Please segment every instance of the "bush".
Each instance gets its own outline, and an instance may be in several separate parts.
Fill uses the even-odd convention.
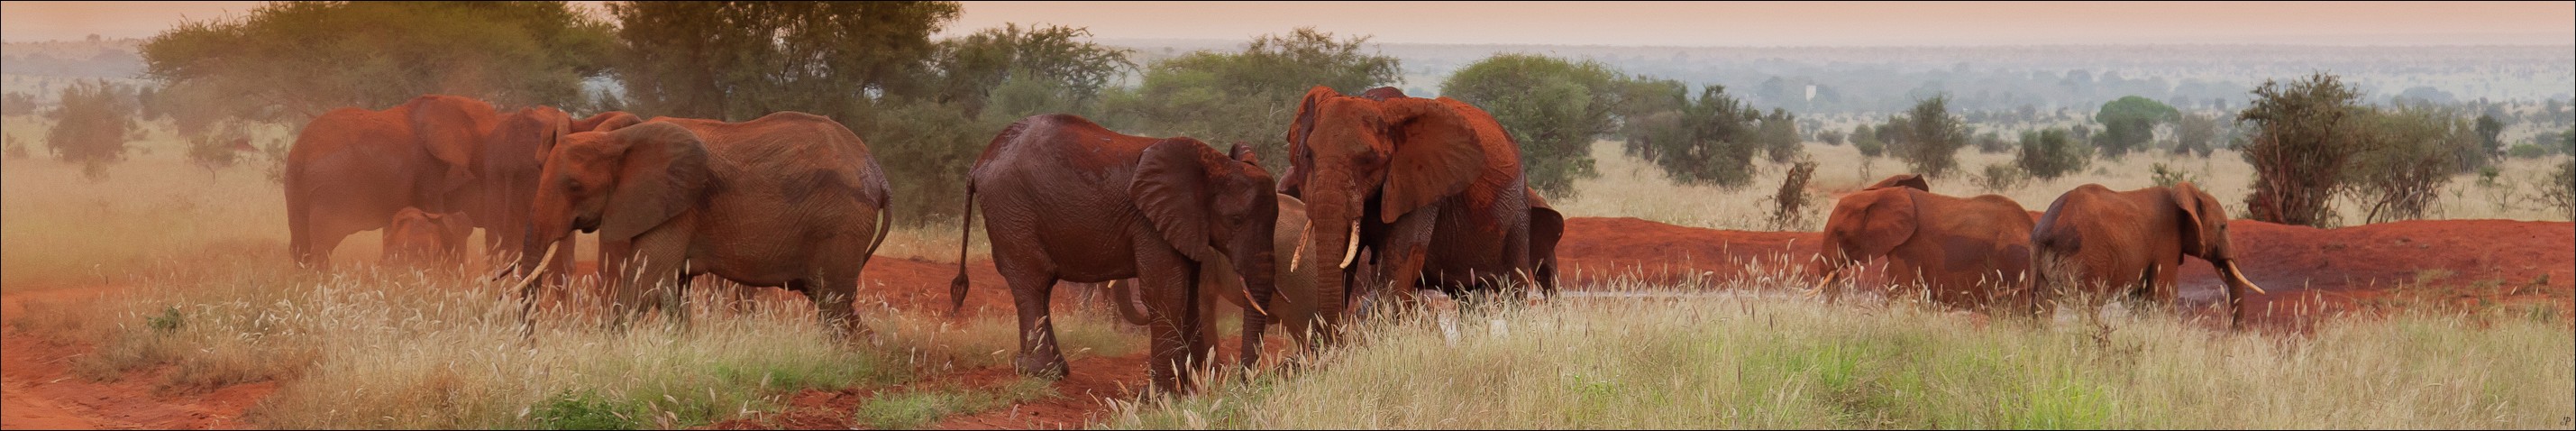
[[[1774,108],[1770,114],[1763,117],[1759,122],[1756,140],[1760,142],[1767,157],[1772,163],[1787,163],[1798,158],[1803,152],[1794,116],[1779,108]]]
[[[5,141],[5,144],[0,144],[0,155],[4,155],[9,159],[25,159],[30,157],[30,152],[24,142],[13,135],[9,135],[4,137],[0,137],[0,141]]]
[[[2561,162],[2549,178],[2549,182],[2540,193],[2539,201],[2544,204],[2565,210],[2571,220],[2576,220],[2576,158]]]
[[[2139,96],[2126,96],[2104,104],[2093,119],[2104,125],[2103,135],[2097,144],[2100,155],[2115,160],[2134,150],[2143,150],[2153,137],[2153,129],[2159,123],[2171,122],[2179,117],[2178,111],[2169,105]]]
[[[2450,181],[2458,166],[2456,159],[2458,148],[2478,146],[2475,133],[2467,122],[2435,109],[2416,107],[2389,111],[2366,109],[2356,122],[2350,122],[2350,134],[2357,146],[2351,165],[2346,168],[2348,191],[2368,208],[2366,223],[2424,218],[2438,197],[2440,188]]]
[[[2081,171],[2089,162],[2089,157],[2068,138],[2068,132],[2063,129],[2049,129],[2037,131],[2024,132],[2020,140],[2018,154],[2015,160],[2015,166],[2028,175],[2041,179],[2056,179],[2069,173]]]
[[[1155,62],[1145,67],[1136,88],[1106,93],[1103,104],[1110,118],[1094,120],[1125,133],[1150,136],[1188,136],[1220,146],[1242,141],[1254,148],[1262,166],[1275,176],[1289,168],[1284,137],[1304,93],[1320,84],[1350,95],[1395,82],[1401,69],[1395,57],[1365,53],[1367,35],[1341,38],[1310,28],[1299,28],[1286,35],[1262,35],[1238,52],[1197,52]]]
[[[968,117],[959,106],[918,101],[897,103],[881,107],[862,134],[890,180],[893,221],[905,226],[920,226],[926,223],[943,222],[957,215],[946,211],[964,210],[966,175],[972,164],[999,131],[1018,118],[983,120]]]
[[[1811,160],[1802,159],[1794,162],[1777,192],[1771,198],[1776,205],[1770,220],[1775,230],[1792,230],[1802,227],[1809,201],[1806,185],[1813,176],[1818,163]]]
[[[1590,143],[1597,137],[1612,131],[1611,114],[1616,95],[1612,85],[1617,73],[1601,63],[1590,61],[1575,62],[1540,55],[1520,54],[1499,54],[1462,67],[1442,83],[1441,94],[1489,111],[1519,146],[1521,161],[1529,186],[1548,196],[1573,196],[1573,180],[1597,176],[1589,153]]]
[[[2269,80],[2254,90],[2252,105],[2237,115],[2237,121],[2253,124],[2253,133],[2241,154],[2257,171],[2252,193],[2245,198],[2250,218],[2268,222],[2330,228],[2336,221],[2328,200],[2344,187],[2344,171],[2352,147],[2345,123],[2358,116],[2359,90],[2344,85],[2336,75],[2318,73],[2286,85]]]
[[[2217,140],[2218,130],[2218,122],[2216,118],[2207,115],[2195,114],[2182,117],[2176,124],[2177,143],[2170,152],[2176,155],[2192,154],[2201,157],[2208,157],[2213,151],[2212,143]]]
[[[1976,148],[1981,154],[1999,154],[2014,151],[2015,147],[2012,142],[2005,140],[1998,131],[1987,131],[1976,136],[1973,141]]]
[[[2197,178],[2188,172],[2161,162],[2156,162],[2151,165],[2152,182],[2158,187],[2172,187],[2178,184],[2189,182],[2197,182]]]
[[[1904,161],[1912,171],[1931,177],[1941,177],[1955,170],[1957,163],[1955,159],[1957,151],[1968,143],[1964,127],[1959,118],[1949,113],[1946,106],[1948,100],[1946,96],[1936,96],[1919,102],[1910,110],[1901,130],[1901,138],[1890,147],[1896,157]]]
[[[1826,144],[1830,146],[1839,146],[1844,144],[1844,132],[1837,130],[1825,130],[1818,133],[1818,139]]]
[[[2513,145],[2508,152],[2509,157],[2523,159],[2535,159],[2547,155],[2548,151],[2540,146],[2527,143]]]
[[[1884,150],[1884,144],[1878,137],[1877,128],[1867,124],[1856,126],[1850,138],[1855,148],[1867,159],[1871,159],[1882,156]]]
[[[105,178],[105,165],[123,160],[126,150],[126,142],[139,137],[143,130],[134,118],[134,107],[121,95],[125,92],[122,87],[101,80],[91,81],[76,81],[62,92],[62,106],[54,112],[55,126],[49,131],[46,140],[49,150],[63,161],[82,164],[86,175],[94,180]]]
[[[2001,193],[2019,188],[2028,183],[2030,177],[2021,169],[2010,164],[1998,163],[1984,165],[1983,174],[1974,180],[1981,190],[1991,193]]]

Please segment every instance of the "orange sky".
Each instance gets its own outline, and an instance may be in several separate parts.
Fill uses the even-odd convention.
[[[1623,2],[1596,3],[1254,2],[966,2],[964,17],[950,26],[950,34],[1012,22],[1087,26],[1100,38],[1170,38],[1239,40],[1309,24],[1336,34],[1371,34],[1379,42],[1721,46],[2264,43],[2361,45],[2444,45],[2469,44],[2576,45],[2576,2],[2230,3],[2112,2],[2108,3],[1898,2],[1821,3]],[[242,13],[260,2],[8,2],[0,2],[0,37],[10,41],[80,38],[93,33],[108,37],[148,37],[185,17],[199,19]]]

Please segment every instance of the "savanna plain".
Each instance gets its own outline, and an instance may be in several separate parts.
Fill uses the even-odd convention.
[[[42,427],[476,428],[1648,428],[2563,428],[2576,408],[2576,320],[2571,320],[2565,213],[2527,200],[2565,155],[2503,161],[2497,180],[2449,182],[2436,218],[2533,220],[2493,234],[2555,236],[2560,254],[2541,257],[2538,279],[2436,265],[2395,269],[2414,276],[2347,289],[2301,288],[2332,276],[2245,264],[2273,292],[2261,324],[2239,332],[2191,300],[2180,311],[2130,303],[2038,320],[1956,312],[1899,294],[1864,294],[1832,305],[1798,294],[1812,283],[1797,253],[1689,255],[1642,247],[1664,264],[1623,264],[1585,250],[1641,248],[1593,233],[1644,221],[1673,242],[1819,230],[1834,197],[1904,168],[1892,160],[1863,158],[1850,146],[1804,143],[1823,169],[1802,191],[1816,200],[1788,222],[1774,216],[1783,167],[1764,164],[1751,187],[1734,190],[1675,185],[1609,140],[1593,145],[1601,176],[1576,182],[1577,196],[1554,203],[1569,216],[1567,294],[1545,301],[1486,301],[1448,311],[1369,319],[1345,345],[1247,375],[1221,366],[1196,395],[1142,398],[1145,335],[1072,289],[1057,290],[1058,327],[1075,375],[1056,382],[1018,377],[1009,368],[1014,333],[1007,292],[980,250],[968,253],[975,283],[962,314],[947,313],[945,288],[955,269],[959,225],[934,221],[896,231],[862,278],[860,309],[868,341],[847,345],[828,339],[800,294],[700,283],[686,327],[652,321],[608,330],[585,280],[546,295],[532,324],[521,319],[518,297],[479,260],[454,268],[376,269],[374,232],[344,242],[335,275],[297,270],[288,258],[281,191],[256,164],[209,171],[188,163],[165,124],[149,123],[133,157],[92,181],[77,166],[46,159],[8,159],[0,170],[1,293],[6,295],[8,413]],[[2156,185],[2155,163],[2222,197],[2244,196],[2252,170],[2228,149],[2208,157],[2137,154],[2062,178],[1984,188],[1966,179],[1935,179],[1934,191],[1950,195],[2004,194],[2034,211],[2080,183],[2127,189]],[[10,117],[7,134],[37,137],[44,120]],[[1995,163],[2011,156],[1961,153],[1963,167]]]

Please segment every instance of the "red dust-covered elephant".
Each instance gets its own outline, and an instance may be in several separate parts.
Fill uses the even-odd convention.
[[[2044,296],[2080,291],[2094,293],[2096,301],[2115,295],[2138,297],[2165,304],[2175,304],[2178,297],[2176,280],[2184,255],[2205,259],[2216,269],[2223,284],[2232,326],[2241,326],[2243,319],[2241,300],[2249,291],[2257,295],[2265,292],[2246,278],[2236,264],[2225,210],[2217,199],[2188,182],[2168,186],[2116,192],[2097,184],[2086,184],[2061,195],[2037,221],[2031,233],[2034,286]]]
[[[972,168],[968,187],[968,219],[976,205],[983,207],[995,267],[1010,285],[1018,316],[1020,348],[1014,364],[1019,374],[1062,377],[1069,370],[1057,346],[1050,315],[1050,293],[1057,281],[1102,282],[1136,277],[1138,295],[1144,297],[1150,339],[1148,373],[1155,390],[1182,391],[1189,387],[1188,367],[1205,364],[1213,341],[1199,334],[1201,294],[1248,295],[1247,305],[1270,302],[1277,268],[1273,249],[1277,207],[1273,178],[1256,163],[1247,146],[1236,145],[1229,155],[1191,138],[1154,138],[1119,134],[1075,115],[1035,115],[1014,123],[994,137]],[[1257,364],[1266,316],[1262,310],[1243,314],[1243,364]],[[1201,276],[1221,261],[1238,271],[1245,291],[1216,293],[1201,287]],[[952,296],[961,306],[967,283],[961,256],[960,273],[952,286]]]
[[[1829,300],[1840,293],[1833,279],[1871,260],[1886,257],[1889,280],[1902,285],[1925,287],[1933,301],[1954,307],[1973,308],[1994,305],[2026,310],[2033,304],[2024,283],[2029,266],[2031,217],[2018,203],[1996,194],[1962,198],[1928,192],[1928,185],[1918,175],[1896,175],[1863,190],[1842,197],[1833,208],[1825,226],[1821,258],[1809,271],[1821,276],[1816,291],[1825,291]]]
[[[1374,286],[1351,286],[1360,278],[1351,262],[1366,251],[1400,300],[1419,284],[1458,293],[1533,282],[1540,270],[1533,243],[1553,243],[1553,232],[1532,232],[1537,211],[1521,168],[1518,146],[1489,113],[1458,100],[1411,98],[1389,89],[1374,90],[1359,97],[1345,96],[1318,85],[1303,98],[1287,136],[1291,169],[1281,182],[1280,191],[1305,200],[1310,218],[1307,249],[1342,271],[1342,275],[1321,277],[1317,287],[1328,339],[1354,299],[1371,294]]]

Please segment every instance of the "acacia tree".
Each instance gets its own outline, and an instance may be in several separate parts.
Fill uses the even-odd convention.
[[[625,101],[636,113],[742,121],[779,111],[798,111],[831,117],[845,124],[862,124],[881,99],[929,94],[928,66],[937,49],[928,37],[959,16],[962,8],[955,2],[610,2],[607,8],[619,25],[616,35],[622,54],[616,76],[627,92]]]
[[[2358,115],[2359,92],[2341,83],[2337,76],[2320,72],[2285,85],[2269,80],[2252,91],[2254,103],[2236,116],[2236,121],[2253,125],[2253,133],[2242,154],[2257,172],[2252,193],[2245,199],[2252,219],[2276,223],[2326,227],[2333,222],[2328,200],[2343,187],[2343,170],[2351,154],[2350,136],[2344,123]]]
[[[935,93],[924,98],[898,99],[877,105],[870,122],[849,125],[862,133],[890,177],[907,179],[893,184],[898,220],[946,222],[948,211],[963,209],[965,176],[972,163],[999,130],[1027,115],[1062,112],[1095,117],[1108,84],[1131,65],[1124,50],[1102,46],[1087,40],[1090,33],[1084,28],[1006,25],[939,42],[933,63],[939,74]]]
[[[1162,136],[1189,136],[1219,146],[1242,142],[1255,149],[1261,165],[1273,174],[1287,169],[1285,134],[1303,95],[1314,86],[1323,85],[1349,95],[1395,82],[1400,69],[1395,57],[1362,52],[1369,37],[1364,35],[1336,39],[1333,34],[1303,26],[1288,33],[1258,36],[1240,52],[1196,52],[1152,63],[1144,68],[1140,86],[1130,91],[1115,91],[1105,96],[1106,125],[1131,134]]]
[[[2126,96],[2104,104],[2095,117],[2096,121],[2104,125],[2102,139],[2097,140],[2096,146],[2102,156],[2117,159],[2131,151],[2143,149],[2153,138],[2155,125],[2162,123],[2170,123],[2180,118],[2179,110],[2161,102],[2138,96]]]
[[[271,2],[236,18],[184,22],[144,42],[141,48],[147,75],[165,84],[163,96],[183,91],[233,114],[261,118],[308,119],[338,107],[386,108],[423,94],[440,93],[477,97],[508,105],[540,103],[575,107],[584,99],[579,82],[606,73],[610,27],[558,2]]]
[[[60,100],[61,106],[50,115],[57,122],[48,132],[45,139],[48,150],[64,162],[82,164],[84,175],[93,180],[105,178],[105,166],[122,160],[127,149],[126,143],[142,132],[135,118],[135,109],[124,95],[122,86],[108,83],[102,80],[79,80],[63,89]]]
[[[1904,118],[1893,120],[1891,125],[1897,125],[1901,138],[1896,141],[1902,145],[1891,144],[1890,148],[1896,157],[1903,160],[1913,172],[1932,177],[1945,176],[1956,168],[1956,152],[1967,144],[1966,129],[1961,119],[1947,111],[1947,96],[1937,96],[1917,102]]]
[[[1606,66],[1594,61],[1573,62],[1541,55],[1499,54],[1469,65],[1457,71],[1442,84],[1442,94],[1489,111],[1519,146],[1522,164],[1529,186],[1549,196],[1572,196],[1574,179],[1598,176],[1588,149],[1596,137],[1612,131],[1611,114],[1618,98],[1612,82],[1617,74]]]

